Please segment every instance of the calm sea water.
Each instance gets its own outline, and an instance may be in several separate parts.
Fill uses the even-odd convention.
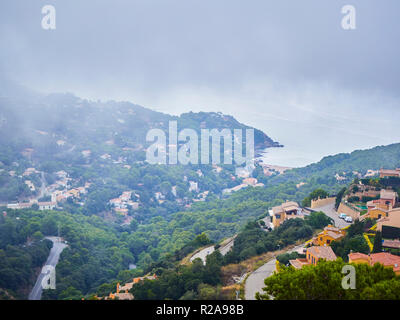
[[[289,167],[302,167],[320,160],[322,156],[317,152],[311,153],[305,150],[291,146],[286,146],[282,148],[269,148],[264,150],[261,154],[261,156],[257,159],[261,159],[265,164],[282,166]]]

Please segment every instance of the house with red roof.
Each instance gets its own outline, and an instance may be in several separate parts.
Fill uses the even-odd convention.
[[[379,263],[388,268],[392,268],[394,272],[398,275],[400,275],[400,256],[394,255],[386,252],[374,253],[369,255],[361,253],[355,252],[357,253],[351,253],[348,255],[350,263],[366,263],[372,266]]]

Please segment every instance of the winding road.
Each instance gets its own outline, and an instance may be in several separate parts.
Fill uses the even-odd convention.
[[[245,286],[245,300],[255,300],[255,294],[258,292],[263,293],[262,289],[265,285],[264,283],[264,279],[272,275],[276,269],[276,260],[274,257],[265,264],[250,274],[246,281]],[[306,244],[301,244],[287,251],[289,253],[296,251],[303,247]]]
[[[194,259],[199,258],[203,261],[203,264],[205,264],[207,255],[212,254],[215,250],[215,245],[204,248],[195,254],[190,258],[191,263]],[[218,249],[223,256],[227,254],[231,249],[232,248],[234,243],[234,239],[236,236],[233,237],[225,240],[219,249]]]
[[[190,259],[191,263],[192,261],[198,258],[200,258],[203,262],[204,265],[206,263],[206,259],[207,255],[208,255],[214,252],[215,250],[214,245],[203,249],[192,256]]]
[[[34,286],[28,298],[30,300],[40,300],[42,295],[43,289],[42,282],[45,277],[48,273],[45,267],[48,266],[55,268],[59,260],[60,255],[67,245],[58,237],[45,237],[53,242],[53,246],[50,251],[49,255],[44,267],[42,268],[42,272],[40,273]]]
[[[255,300],[255,294],[258,292],[262,292],[262,288],[265,286],[264,279],[272,275],[275,270],[276,266],[276,260],[277,259],[273,258],[265,264],[258,269],[251,273],[247,279],[245,285],[245,300]]]

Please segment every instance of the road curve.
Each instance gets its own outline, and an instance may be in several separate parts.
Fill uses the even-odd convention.
[[[208,255],[214,252],[215,250],[214,245],[203,249],[192,256],[190,259],[191,262],[197,258],[200,258],[203,262],[203,264],[206,264],[206,259],[207,255]]]
[[[276,266],[276,259],[274,258],[250,274],[246,281],[245,286],[245,300],[255,300],[255,294],[258,292],[262,292],[262,288],[265,286],[264,279],[272,275],[275,270]]]
[[[46,237],[46,239],[50,240],[53,242],[53,246],[50,251],[48,258],[45,264],[45,266],[50,266],[55,268],[58,262],[60,255],[67,245],[63,242],[62,242],[60,238],[56,237]],[[43,288],[42,287],[42,282],[47,273],[48,272],[43,273],[43,269],[42,267],[42,272],[40,273],[34,286],[28,298],[30,300],[40,300],[42,295]]]
[[[223,245],[219,248],[219,250],[223,256],[227,254],[232,248],[234,244],[234,240],[236,237],[236,235],[226,240]]]
[[[258,292],[263,293],[262,288],[265,287],[264,280],[273,274],[276,268],[276,260],[274,257],[265,264],[250,274],[245,283],[245,300],[255,300],[255,294]],[[290,253],[296,251],[303,247],[306,244],[301,244],[285,252]]]
[[[214,245],[203,249],[195,254],[190,258],[191,263],[194,259],[199,258],[203,261],[203,264],[207,263],[206,262],[206,258],[207,256],[215,251],[215,247]],[[232,249],[236,235],[232,237],[225,240],[218,250],[220,251],[220,253],[224,256]]]

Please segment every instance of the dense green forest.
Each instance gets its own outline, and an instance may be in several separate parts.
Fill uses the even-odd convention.
[[[23,220],[11,217],[0,215],[0,287],[8,294],[4,294],[4,298],[9,298],[22,299],[27,298],[30,289],[36,280],[37,273],[41,268],[46,260],[52,246],[51,240],[43,240],[43,236],[38,225],[33,220],[30,224]]]
[[[129,248],[127,234],[111,226],[102,219],[95,216],[88,217],[76,214],[72,215],[66,212],[21,210],[19,211],[7,211],[7,217],[1,218],[0,247],[1,270],[0,274],[1,288],[15,291],[19,288],[32,286],[35,280],[34,273],[37,267],[41,267],[47,258],[51,244],[47,241],[39,241],[45,236],[57,235],[58,231],[68,242],[68,246],[63,252],[56,270],[57,282],[57,289],[44,297],[60,298],[73,297],[77,295],[82,296],[106,281],[110,281],[118,276],[119,271],[128,269],[128,264],[134,262],[134,257]],[[133,272],[142,272],[138,270]]]

